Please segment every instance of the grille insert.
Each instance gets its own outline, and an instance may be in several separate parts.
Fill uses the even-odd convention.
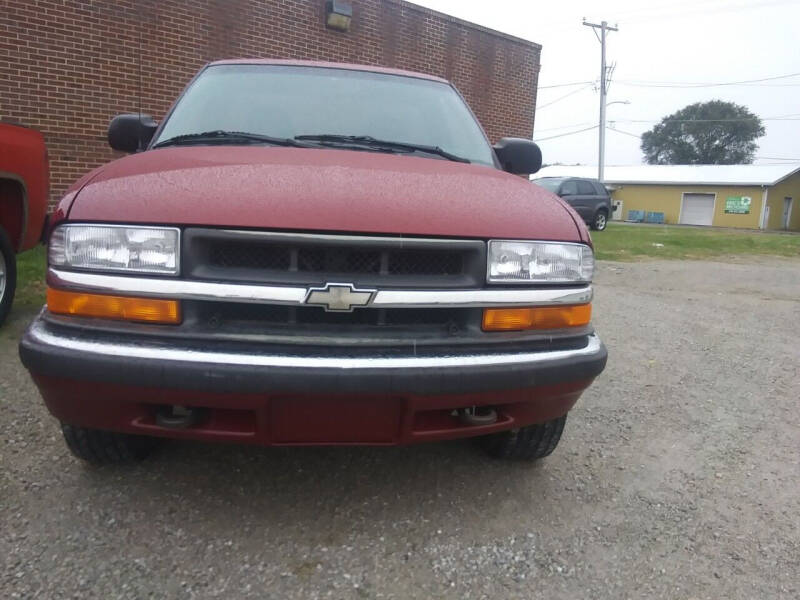
[[[294,307],[290,306],[235,303],[201,302],[200,307],[200,321],[210,327],[223,328],[227,326],[260,327],[272,328],[276,327],[304,325],[320,328],[352,327],[369,329],[398,328],[406,329],[439,327],[454,332],[462,328],[470,311],[469,309],[422,308],[418,309],[357,309],[350,313],[328,312],[321,307],[305,306]]]
[[[415,251],[406,251],[389,261],[389,272],[394,275],[457,275],[463,270],[463,255],[453,252],[439,252],[435,253]]]
[[[461,274],[463,267],[463,255],[454,252],[401,250],[368,250],[334,247],[295,248],[275,245],[255,246],[237,242],[210,245],[209,263],[215,267],[226,268],[259,269],[315,273],[449,276]]]
[[[455,240],[391,238],[298,234],[275,234],[256,232],[238,232],[190,228],[185,231],[184,269],[187,275],[192,278],[294,285],[319,285],[336,281],[378,287],[435,288],[466,288],[483,286],[485,278],[485,242],[476,240]]]
[[[209,263],[215,267],[227,268],[248,267],[258,269],[265,269],[288,270],[291,265],[291,258],[288,248],[273,247],[269,248],[254,248],[242,243],[218,243],[210,246]]]

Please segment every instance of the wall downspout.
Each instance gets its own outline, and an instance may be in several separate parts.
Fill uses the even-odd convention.
[[[759,223],[760,223],[759,228],[763,230],[767,228],[767,224],[765,221],[767,202],[768,204],[768,193],[769,189],[768,186],[762,186],[762,202],[760,218]]]

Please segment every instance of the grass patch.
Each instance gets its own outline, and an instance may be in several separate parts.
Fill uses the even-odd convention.
[[[672,226],[632,225],[610,223],[605,231],[592,233],[597,258],[603,260],[634,260],[646,257],[669,259],[701,259],[723,256],[746,255],[759,255],[793,257],[800,257],[800,235],[719,229]]]
[[[40,245],[32,249],[17,255],[17,285],[14,308],[40,308],[45,302],[45,292],[46,250],[44,246]]]

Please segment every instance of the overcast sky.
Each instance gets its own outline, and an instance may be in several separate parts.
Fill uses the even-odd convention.
[[[766,135],[759,140],[759,163],[774,163],[776,158],[790,158],[800,163],[800,0],[561,0],[553,3],[536,0],[413,0],[415,3],[539,43],[543,46],[534,136],[540,142],[546,163],[597,164],[597,129],[553,139],[544,139],[597,125],[600,96],[595,84],[547,88],[566,83],[595,81],[599,78],[600,46],[590,28],[581,25],[583,17],[595,23],[604,20],[619,26],[619,32],[610,32],[607,45],[608,62],[617,62],[607,101],[630,101],[630,105],[615,104],[608,107],[609,126],[637,136],[651,128],[655,121],[693,102],[720,99],[743,104],[762,118],[791,116],[791,120],[764,120]],[[637,164],[643,161],[638,138],[608,130],[606,138],[606,165]],[[745,81],[794,74],[799,76],[746,85],[707,87],[647,87],[623,82],[710,83]]]

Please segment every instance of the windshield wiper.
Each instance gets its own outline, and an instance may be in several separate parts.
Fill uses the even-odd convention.
[[[433,146],[377,139],[370,136],[362,136],[327,134],[319,134],[317,135],[301,135],[295,136],[295,140],[309,141],[335,145],[350,146],[358,146],[393,151],[421,152],[438,155],[452,161],[470,163],[468,159],[453,154],[437,146]]]
[[[306,148],[311,146],[302,143],[294,139],[275,137],[253,133],[219,130],[210,131],[180,135],[156,143],[152,148],[158,148],[167,146],[188,145],[198,144],[198,145],[210,143],[214,144],[237,143],[248,143],[252,144],[259,143],[281,146],[303,147]]]

